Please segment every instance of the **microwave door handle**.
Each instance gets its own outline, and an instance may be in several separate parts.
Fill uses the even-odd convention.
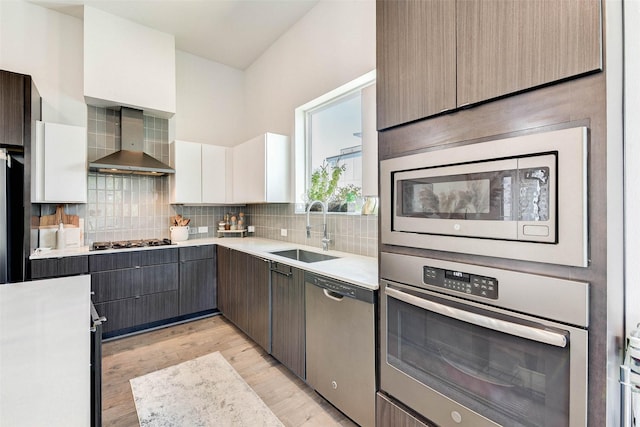
[[[461,321],[523,338],[563,348],[567,346],[567,337],[562,334],[510,322],[481,315],[467,311],[448,306],[408,294],[399,290],[387,287],[385,290],[385,294],[396,299],[415,306]]]

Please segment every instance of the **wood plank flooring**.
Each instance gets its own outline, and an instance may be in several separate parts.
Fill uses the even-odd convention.
[[[322,426],[356,426],[351,421],[331,405],[222,316],[216,316],[112,341],[103,344],[103,427],[133,427],[139,425],[129,381],[133,378],[217,351],[221,353],[286,426],[303,426],[307,427]]]

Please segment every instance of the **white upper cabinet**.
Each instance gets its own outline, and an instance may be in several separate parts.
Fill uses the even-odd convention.
[[[169,118],[176,112],[175,38],[172,34],[163,33],[85,5],[84,10],[84,93],[87,104],[105,107],[112,106],[125,106],[141,109],[153,116]]]
[[[221,204],[231,202],[231,157],[232,153],[230,148],[205,144],[201,144],[201,149],[202,159],[201,163],[202,175],[202,202],[212,204]]]
[[[170,190],[170,197],[171,203],[182,204],[201,203],[201,144],[182,141],[173,141],[170,146],[170,165],[175,169],[175,173],[169,176]]]
[[[37,121],[36,136],[32,149],[32,203],[87,203],[87,132],[85,127],[71,126]]]
[[[233,203],[288,203],[292,201],[291,194],[291,158],[289,137],[271,133],[265,133],[233,148]]]
[[[173,141],[170,146],[171,166],[176,170],[169,178],[171,203],[191,205],[206,204],[223,204],[229,201],[227,195],[229,169],[227,165],[230,161],[230,148],[183,141]]]

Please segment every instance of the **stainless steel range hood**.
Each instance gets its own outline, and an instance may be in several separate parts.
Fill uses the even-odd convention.
[[[144,140],[143,111],[139,110],[122,107],[120,124],[121,132],[121,150],[92,162],[89,165],[89,170],[106,173],[133,174],[159,176],[175,173],[174,169],[151,156],[143,152]]]

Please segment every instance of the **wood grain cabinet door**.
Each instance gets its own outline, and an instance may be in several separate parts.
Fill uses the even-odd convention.
[[[462,106],[516,92],[596,70],[602,69],[601,28],[601,0],[565,0],[559,1],[529,0],[457,0],[457,104]]]
[[[272,331],[271,354],[300,378],[305,379],[305,299],[304,274],[303,270],[287,266],[281,266],[271,271],[272,299]]]
[[[217,266],[217,282],[218,286],[217,293],[217,305],[220,312],[228,318],[230,291],[229,289],[231,280],[230,269],[230,249],[222,246],[216,246]]]
[[[180,266],[180,315],[189,314],[211,309],[216,308],[216,267],[214,258],[194,260],[181,261]]]
[[[0,144],[7,145],[22,146],[24,137],[24,123],[25,105],[24,101],[25,95],[25,79],[23,75],[0,70]]]
[[[377,0],[377,125],[379,130],[427,117],[456,107],[456,2],[452,0],[408,0],[404,1],[390,0]]]
[[[253,256],[247,254],[247,265],[245,268],[247,272],[247,332],[250,337],[264,349],[270,351],[270,326],[269,303],[269,264],[267,260]]]

